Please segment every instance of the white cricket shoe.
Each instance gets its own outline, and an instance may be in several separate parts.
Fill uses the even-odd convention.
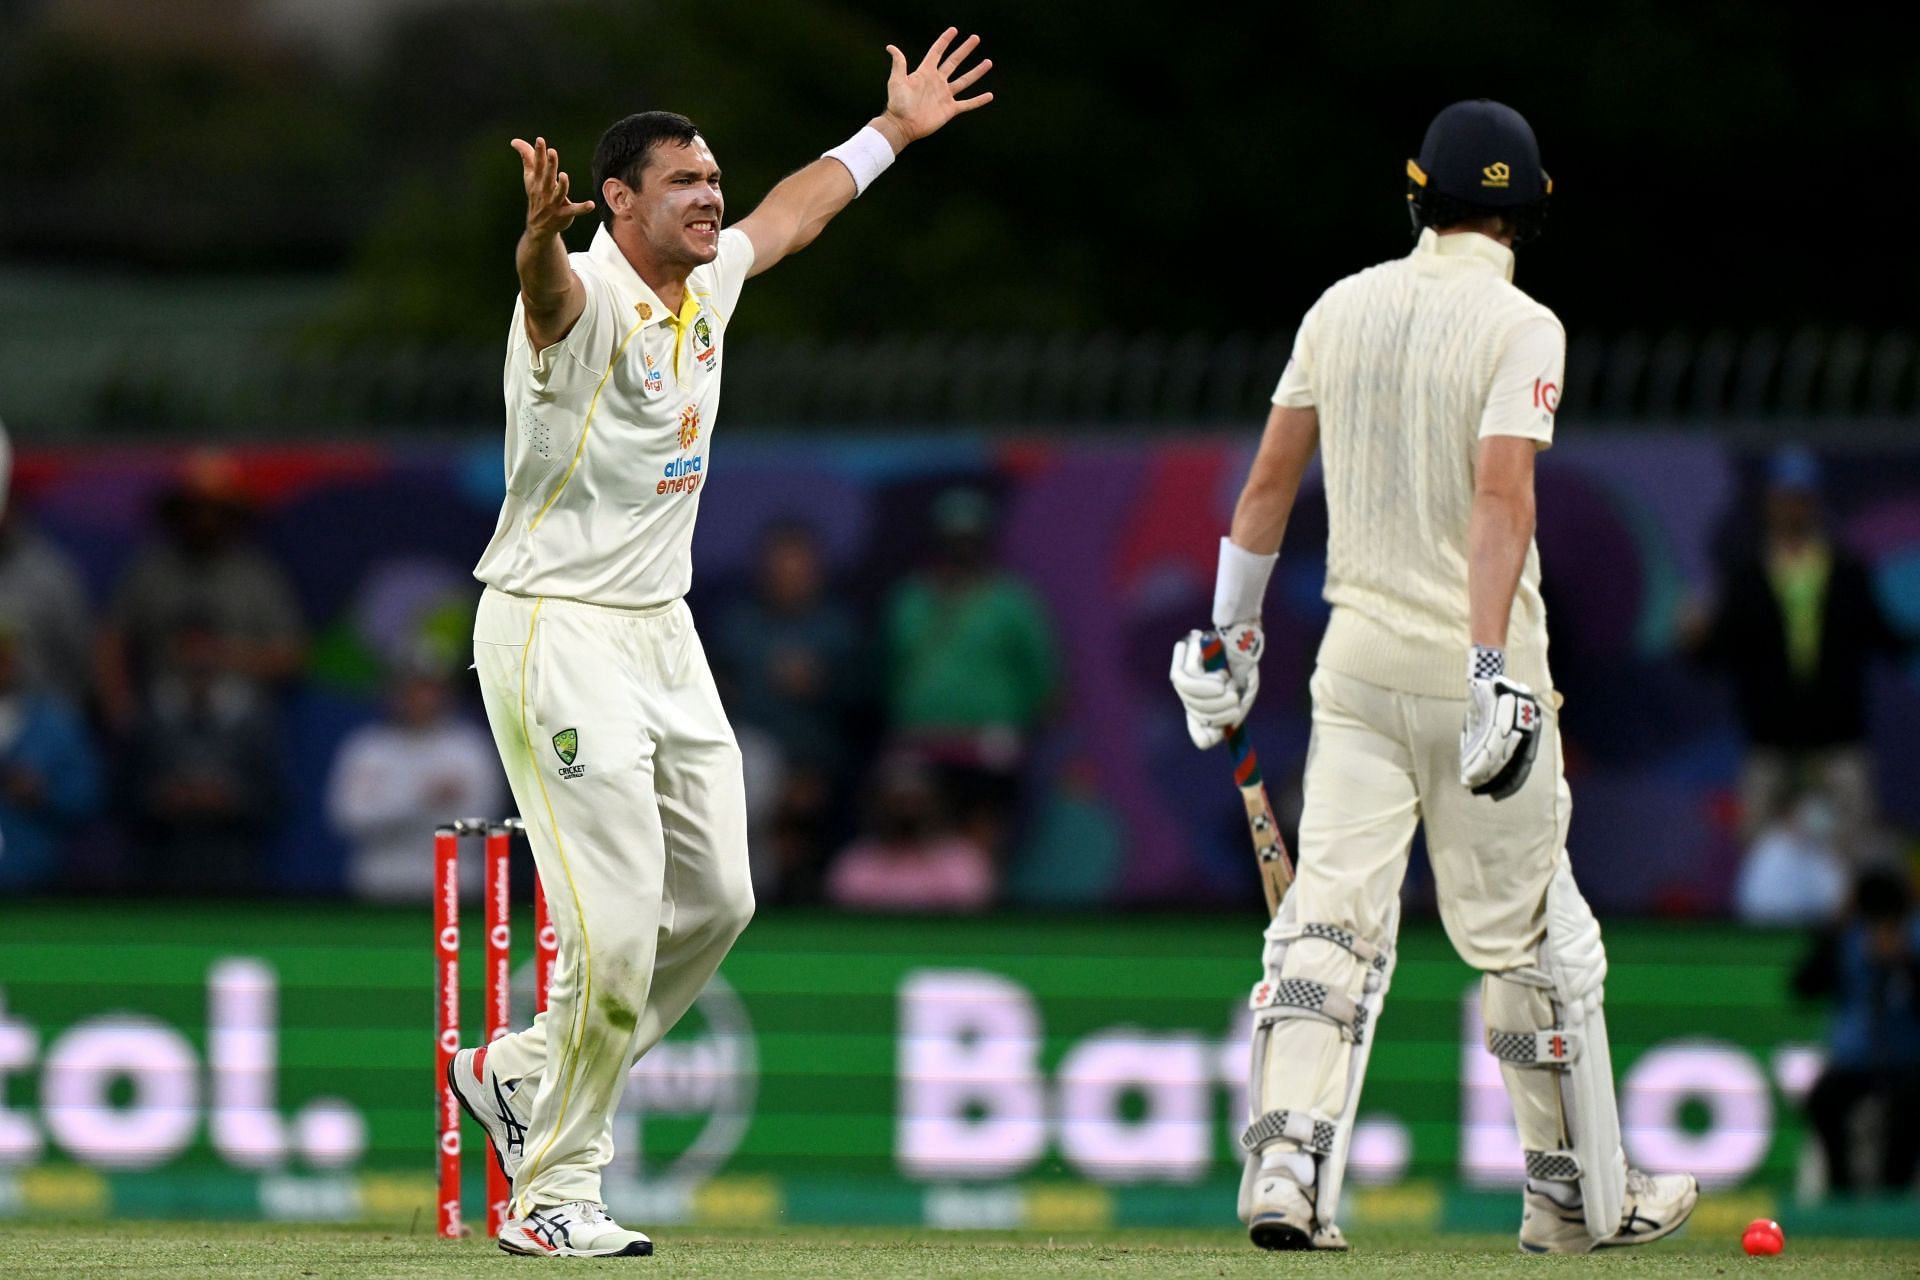
[[[1341,1252],[1348,1251],[1349,1245],[1337,1224],[1327,1223],[1316,1226],[1312,1239],[1312,1249],[1319,1251],[1334,1251]]]
[[[537,1208],[524,1217],[512,1219],[505,1223],[498,1238],[499,1249],[510,1254],[543,1257],[635,1257],[652,1255],[653,1244],[645,1234],[622,1228],[607,1215],[603,1206],[593,1201],[571,1201],[560,1205]]]
[[[513,1103],[519,1080],[503,1080],[487,1066],[487,1046],[458,1050],[447,1067],[448,1081],[462,1107],[481,1127],[488,1137],[496,1161],[510,1183],[516,1180],[524,1155],[524,1143],[527,1127],[525,1120]]]
[[[1643,1244],[1670,1235],[1686,1222],[1695,1208],[1699,1195],[1698,1181],[1692,1174],[1670,1174],[1656,1175],[1630,1169],[1627,1176],[1627,1195],[1620,1228],[1614,1235],[1598,1242],[1598,1247],[1604,1248]]]
[[[1306,1189],[1282,1171],[1263,1172],[1253,1188],[1248,1218],[1250,1239],[1262,1249],[1281,1251],[1303,1250],[1344,1251],[1349,1247],[1337,1224],[1319,1224],[1315,1217],[1314,1201]]]
[[[1626,1182],[1626,1198],[1621,1224],[1615,1234],[1599,1240],[1589,1234],[1580,1202],[1565,1207],[1548,1195],[1529,1189],[1523,1193],[1524,1209],[1519,1241],[1520,1251],[1537,1254],[1558,1253],[1584,1254],[1599,1248],[1644,1244],[1670,1235],[1686,1222],[1695,1207],[1700,1192],[1695,1178],[1689,1174],[1652,1175],[1639,1170],[1629,1170]]]

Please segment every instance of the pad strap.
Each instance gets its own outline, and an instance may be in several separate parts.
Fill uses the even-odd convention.
[[[1528,1150],[1524,1152],[1526,1177],[1533,1179],[1562,1182],[1578,1182],[1581,1177],[1581,1165],[1576,1153],[1566,1150],[1543,1151],[1539,1150]]]
[[[1274,933],[1272,937],[1279,942],[1290,942],[1303,939],[1315,939],[1331,943],[1345,949],[1373,970],[1384,971],[1389,963],[1389,948],[1378,947],[1348,930],[1330,924],[1310,923]]]
[[[1294,1141],[1304,1150],[1323,1155],[1330,1153],[1334,1145],[1337,1129],[1335,1122],[1304,1111],[1275,1110],[1267,1112],[1247,1127],[1240,1138],[1240,1145],[1249,1155],[1256,1155],[1277,1140],[1286,1139]]]
[[[1281,980],[1263,979],[1253,990],[1248,1006],[1256,1013],[1256,1025],[1265,1025],[1280,1018],[1310,1016],[1334,1023],[1353,1044],[1364,1042],[1368,1011],[1343,993],[1334,991],[1324,984],[1307,979],[1286,978]]]
[[[1557,1029],[1520,1032],[1489,1029],[1486,1033],[1486,1047],[1493,1056],[1503,1062],[1518,1065],[1563,1067],[1578,1059],[1580,1046],[1578,1034]]]

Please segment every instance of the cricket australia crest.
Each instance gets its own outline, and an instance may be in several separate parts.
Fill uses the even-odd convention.
[[[555,750],[561,761],[563,766],[558,772],[562,779],[581,776],[585,770],[585,766],[575,764],[578,751],[578,732],[576,728],[567,728],[553,735],[552,742]]]

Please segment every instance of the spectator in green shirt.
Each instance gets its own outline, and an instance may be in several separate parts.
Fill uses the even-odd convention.
[[[1026,585],[992,564],[994,512],[987,496],[969,488],[943,492],[930,511],[937,542],[930,564],[895,588],[887,613],[891,721],[895,736],[938,766],[950,806],[969,835],[991,851],[1000,852],[1019,797],[1017,780],[1032,738],[1051,705],[1057,678],[1056,642],[1040,601]]]

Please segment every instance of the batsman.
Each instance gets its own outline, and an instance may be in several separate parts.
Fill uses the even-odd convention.
[[[1575,1253],[1652,1241],[1678,1229],[1696,1205],[1696,1179],[1629,1170],[1622,1147],[1603,1006],[1606,960],[1599,927],[1574,880],[1565,848],[1572,803],[1563,772],[1535,533],[1535,454],[1551,445],[1565,357],[1565,332],[1552,312],[1512,284],[1516,245],[1540,232],[1551,190],[1530,125],[1511,107],[1482,99],[1454,104],[1435,117],[1408,172],[1414,251],[1336,282],[1305,315],[1219,558],[1212,621],[1225,640],[1226,670],[1207,670],[1198,630],[1176,645],[1171,673],[1195,745],[1207,749],[1244,720],[1258,690],[1262,599],[1304,471],[1320,452],[1329,521],[1325,592],[1332,613],[1316,659],[1297,878],[1264,934],[1263,977],[1254,990],[1246,1165],[1238,1207],[1255,1243],[1270,1249],[1345,1249],[1336,1214],[1366,1067],[1394,969],[1400,891],[1416,824],[1423,824],[1446,934],[1461,957],[1481,972],[1486,1048],[1498,1059],[1525,1153],[1520,1248],[1529,1253]]]

